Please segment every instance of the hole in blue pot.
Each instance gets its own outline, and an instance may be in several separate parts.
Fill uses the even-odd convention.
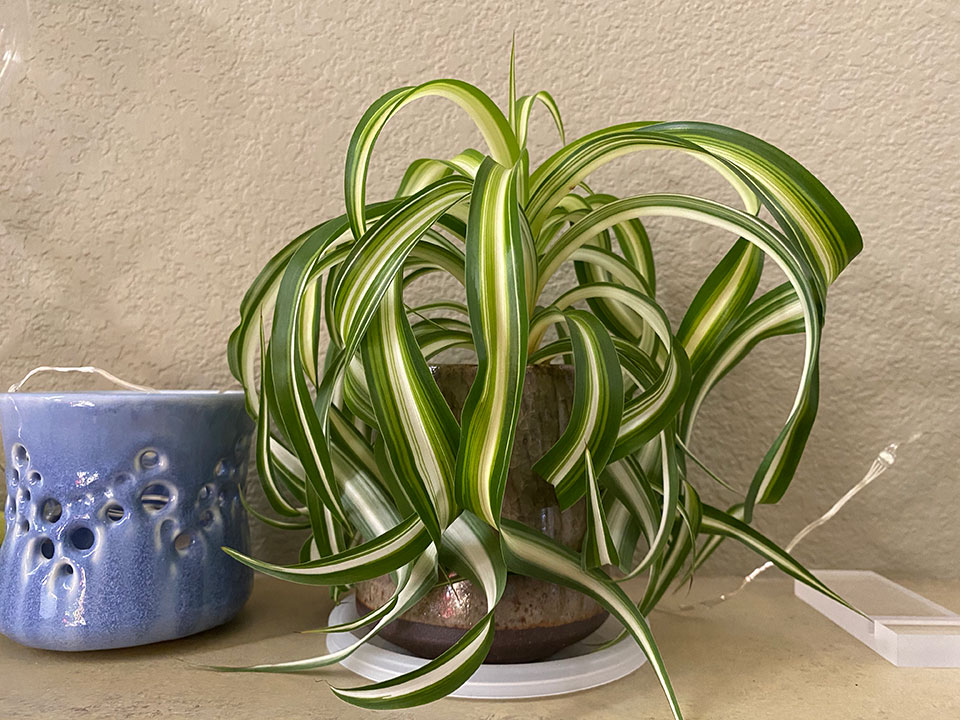
[[[72,545],[79,550],[87,550],[94,546],[95,538],[94,534],[88,527],[79,527],[71,531],[69,538]]]
[[[42,481],[42,477],[39,472],[35,471],[31,471],[28,475],[28,481],[32,484],[38,484]]]
[[[50,538],[43,538],[39,545],[40,552],[43,557],[48,560],[53,558],[54,554],[54,545]]]
[[[27,502],[29,502],[31,498],[31,494],[29,490],[25,488],[23,488],[22,493],[22,501]]]
[[[200,520],[202,525],[206,527],[212,524],[214,519],[214,516],[212,512],[208,510],[201,514]]]
[[[18,526],[19,530],[22,534],[26,534],[30,528],[29,522],[26,520],[22,520]]]
[[[124,518],[125,512],[122,506],[117,503],[109,503],[104,510],[104,515],[109,522],[118,522]]]
[[[188,532],[182,532],[174,539],[174,546],[176,550],[182,552],[187,550],[194,542],[194,538],[192,534]]]
[[[151,449],[145,449],[139,454],[137,462],[140,468],[148,470],[158,467],[161,461],[159,453],[155,450]]]
[[[214,469],[214,473],[217,478],[224,479],[228,478],[232,471],[232,467],[229,461],[225,459],[220,459],[217,463]]]
[[[19,483],[20,477],[19,471],[15,467],[11,467],[10,486],[15,487]]]
[[[43,502],[41,509],[41,517],[46,521],[52,523],[58,522],[62,516],[62,506],[56,499],[50,498]]]
[[[56,584],[57,589],[63,591],[68,591],[72,590],[75,584],[76,580],[74,576],[74,567],[68,563],[64,563],[59,566],[55,572]]]
[[[16,443],[12,449],[12,454],[14,463],[21,466],[26,465],[29,461],[29,454],[26,449],[22,444]]]
[[[234,494],[234,486],[227,484],[220,491],[218,497],[219,503],[221,506],[227,504],[232,498]]]
[[[141,496],[141,503],[146,510],[151,513],[157,513],[164,509],[171,502],[171,494],[169,489],[164,485],[158,483],[154,483],[145,488]]]
[[[201,502],[205,502],[210,499],[213,493],[213,486],[210,482],[201,487],[198,494],[198,498]]]

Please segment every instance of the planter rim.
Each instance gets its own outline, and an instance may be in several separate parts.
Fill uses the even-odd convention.
[[[105,390],[101,391],[33,392],[0,392],[0,399],[60,402],[93,401],[104,403],[147,401],[201,401],[222,398],[232,400],[244,397],[244,390],[156,390],[148,391],[126,390]]]
[[[527,371],[531,369],[538,370],[561,371],[572,371],[576,368],[572,364],[560,363],[529,363],[524,366]],[[428,367],[432,369],[441,368],[459,367],[464,368],[478,368],[477,362],[469,362],[463,363],[459,362],[447,363],[440,363],[428,362]]]

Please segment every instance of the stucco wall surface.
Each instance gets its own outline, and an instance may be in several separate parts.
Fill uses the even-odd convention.
[[[223,352],[244,291],[264,262],[289,238],[342,208],[341,169],[349,133],[367,105],[388,89],[440,76],[463,78],[505,101],[510,36],[516,31],[520,91],[550,90],[559,101],[572,138],[605,125],[640,119],[701,119],[732,125],[772,141],[808,166],[845,203],[864,234],[865,250],[831,289],[822,356],[821,411],[796,481],[781,506],[760,511],[757,525],[783,542],[854,483],[885,444],[920,437],[902,448],[896,466],[797,550],[800,558],[814,567],[861,567],[908,575],[959,576],[960,514],[960,252],[957,240],[960,217],[960,5],[949,0],[893,2],[616,2],[327,2],[220,0],[151,2],[33,2],[25,72],[0,90],[0,319],[0,380],[6,386],[35,365],[95,363],[129,379],[165,388],[232,387]],[[694,448],[725,477],[744,487],[789,409],[801,364],[801,339],[768,341],[722,383],[702,417]],[[371,197],[386,197],[414,156],[447,156],[483,142],[467,120],[440,99],[407,108],[387,129],[374,158]],[[675,322],[731,239],[674,220],[651,224],[663,301]],[[596,188],[623,194],[661,190],[699,193],[734,200],[697,162],[652,154],[620,161],[593,178]],[[534,160],[544,158],[556,141],[549,119],[538,114],[532,127]],[[258,553],[281,558],[296,543],[256,528]],[[717,556],[713,571],[746,571],[755,563],[731,547]],[[46,387],[89,387],[88,382],[55,380]],[[421,298],[438,290],[423,282]]]

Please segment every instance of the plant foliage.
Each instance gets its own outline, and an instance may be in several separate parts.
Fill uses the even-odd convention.
[[[482,662],[493,638],[493,614],[509,571],[568,585],[592,596],[615,616],[646,653],[677,719],[682,714],[645,618],[672,582],[688,575],[727,537],[739,540],[792,576],[835,598],[832,592],[750,524],[756,504],[777,502],[791,483],[818,405],[818,362],[827,288],[862,247],[857,227],[835,198],[800,164],[764,141],[728,127],[696,122],[639,122],[612,126],[565,144],[560,113],[548,92],[516,97],[512,57],[507,113],[476,87],[456,80],[437,80],[388,92],[366,111],[350,140],[344,177],[346,212],[302,234],[272,257],[247,292],[229,346],[230,369],[246,390],[248,412],[258,421],[257,464],[264,493],[277,517],[263,519],[276,527],[312,530],[300,563],[284,567],[230,553],[261,572],[295,582],[343,588],[388,573],[398,581],[395,596],[352,628],[375,622],[363,642],[412,606],[434,586],[439,568],[452,569],[484,589],[490,612],[447,652],[415,673],[366,687],[333,690],[345,701],[368,708],[402,708],[430,702],[458,688]],[[740,503],[725,511],[702,502],[685,468],[698,410],[717,382],[766,337],[803,333],[806,347],[795,400]],[[579,554],[500,516],[526,365],[561,360],[574,364],[576,405],[564,434],[536,465],[565,508],[586,495],[590,528]],[[487,146],[446,159],[419,159],[410,164],[394,199],[369,204],[366,197],[368,168],[377,138],[394,113],[428,95],[449,99],[474,121]],[[656,217],[680,218],[729,231],[732,243],[674,330],[657,300],[653,257],[644,221]],[[688,195],[652,194],[621,198],[593,191],[586,183],[591,173],[624,155],[654,149],[692,156],[705,163],[737,191],[742,208]],[[454,347],[472,349],[479,369],[460,418],[453,417],[427,364]],[[526,146],[529,117],[538,103],[552,114],[564,145],[532,171]],[[412,308],[405,302],[407,287],[431,272],[450,274],[462,287],[466,301],[451,296]],[[243,670],[297,671],[336,663],[361,643],[335,654]],[[542,298],[552,278],[571,262],[577,282],[549,303]],[[781,286],[757,295],[765,258],[771,260],[787,279]],[[645,573],[647,590],[637,603],[617,583]]]

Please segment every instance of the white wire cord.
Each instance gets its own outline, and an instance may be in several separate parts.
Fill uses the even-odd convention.
[[[132,383],[117,377],[109,372],[93,366],[78,366],[74,367],[60,366],[40,366],[30,371],[18,382],[10,386],[8,392],[13,393],[18,392],[30,379],[39,374],[48,372],[71,373],[81,373],[98,375],[119,386],[129,390],[148,392],[153,392],[153,388]]]
[[[809,534],[829,521],[855,496],[880,476],[895,463],[899,443],[891,443],[879,453],[862,479],[852,487],[823,514],[799,531],[784,548],[789,553]],[[744,577],[739,587],[733,591],[698,603],[679,606],[681,610],[688,611],[703,607],[713,607],[739,594],[752,581],[772,567],[773,563],[768,561],[756,568]],[[906,443],[911,443],[920,437],[921,433],[915,433]]]

